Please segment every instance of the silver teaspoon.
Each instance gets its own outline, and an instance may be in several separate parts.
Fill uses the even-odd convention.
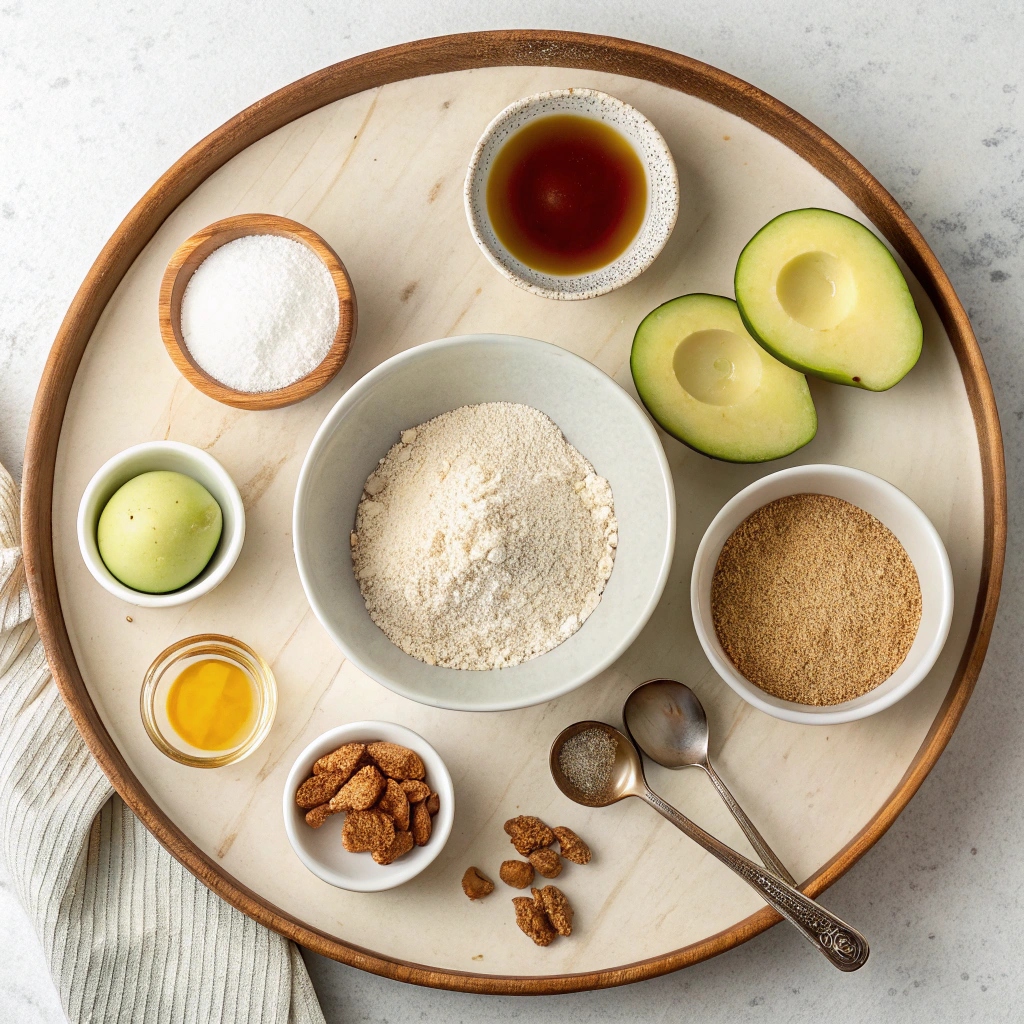
[[[698,767],[704,770],[762,861],[778,876],[794,887],[797,883],[747,816],[711,764],[708,753],[709,730],[705,712],[695,693],[687,685],[668,679],[654,679],[643,684],[631,692],[624,705],[623,716],[627,733],[641,750],[656,763],[668,768]]]
[[[869,955],[868,943],[861,934],[773,873],[739,854],[702,829],[652,791],[647,785],[639,752],[627,736],[606,723],[584,720],[565,729],[554,739],[549,756],[550,771],[557,786],[570,799],[585,806],[602,807],[632,796],[645,801],[700,846],[730,868],[756,890],[768,904],[789,921],[839,970],[850,973],[863,966]]]

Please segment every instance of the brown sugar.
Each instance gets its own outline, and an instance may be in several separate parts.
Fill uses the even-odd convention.
[[[914,565],[895,535],[871,514],[844,500],[822,494],[796,494],[765,504],[740,524],[723,546],[712,580],[711,605],[715,631],[728,657],[745,678],[775,697],[807,705],[824,706],[846,702],[878,686],[902,664],[916,636],[922,613],[921,588]]]

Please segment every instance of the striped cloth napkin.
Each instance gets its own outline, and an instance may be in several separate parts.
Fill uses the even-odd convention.
[[[34,627],[21,554],[18,496],[8,472],[0,465],[0,846],[18,898],[35,925],[64,1010],[71,1022],[151,1024],[321,1024],[325,1021],[297,947],[222,901],[179,864],[153,838],[117,795],[88,751],[58,693]]]

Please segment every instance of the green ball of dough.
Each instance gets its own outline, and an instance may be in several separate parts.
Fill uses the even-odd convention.
[[[137,591],[148,593],[165,593],[179,589],[197,577],[209,562],[221,537],[223,521],[221,508],[209,491],[191,477],[173,471],[152,471],[134,477],[115,492],[101,512],[97,529],[97,542],[100,555],[107,568],[120,582]]]

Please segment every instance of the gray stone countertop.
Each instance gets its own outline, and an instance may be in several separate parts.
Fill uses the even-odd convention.
[[[1024,655],[1017,498],[1024,484],[1024,9],[1016,0],[935,0],[928,4],[825,0],[719,0],[715,4],[656,0],[507,0],[502,4],[391,0],[253,4],[240,0],[113,3],[109,0],[0,0],[0,461],[20,476],[28,415],[49,344],[91,261],[132,204],[193,143],[260,96],[324,65],[377,47],[446,32],[519,26],[576,29],[643,40],[708,61],[765,89],[811,119],[856,155],[909,212],[942,262],[971,317],[995,385],[1007,449],[1011,535],[1000,612],[986,665],[959,728],[936,768],[887,835],[824,898],[829,906],[862,929],[873,945],[869,965],[853,977],[832,972],[792,930],[778,927],[735,951],[674,975],[617,990],[548,998],[491,998],[418,989],[374,977],[311,955],[306,957],[328,1021],[667,1021],[1019,1021],[1019,950],[1024,940],[1024,695],[1018,678]],[[0,1017],[10,1024],[60,1021],[63,1017],[39,949],[6,877],[0,876]]]

